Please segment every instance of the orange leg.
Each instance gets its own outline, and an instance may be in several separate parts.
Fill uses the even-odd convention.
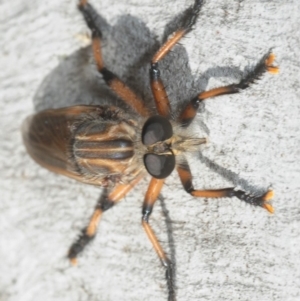
[[[257,206],[263,207],[271,213],[275,212],[274,211],[273,207],[268,201],[272,199],[275,193],[271,190],[268,191],[264,194],[260,196],[252,196],[243,191],[239,190],[235,190],[234,188],[227,188],[216,190],[195,190],[192,183],[192,177],[189,166],[187,162],[185,163],[178,167],[177,166],[177,171],[179,175],[180,179],[185,190],[192,195],[196,197],[211,198],[219,198],[226,197],[230,198],[232,197],[236,197],[245,202],[252,205]]]
[[[87,227],[83,229],[82,233],[77,240],[71,247],[68,254],[68,257],[74,266],[77,262],[77,257],[79,253],[83,251],[87,244],[91,242],[91,240],[95,237],[96,231],[102,215],[104,211],[108,210],[125,197],[126,194],[137,184],[141,177],[138,177],[133,181],[129,184],[119,184],[108,194],[107,189],[105,189],[96,206],[93,214],[91,218]]]
[[[166,277],[168,286],[169,294],[169,300],[174,300],[175,294],[174,286],[173,281],[173,276],[172,263],[167,257],[154,232],[149,224],[149,217],[152,213],[153,207],[158,197],[164,183],[164,179],[158,179],[152,178],[150,183],[144,200],[142,212],[142,225],[157,254],[163,265],[166,269]]]
[[[155,102],[158,114],[165,117],[169,117],[171,112],[171,109],[169,100],[163,83],[160,77],[160,72],[158,68],[158,64],[157,63],[155,64],[151,64],[150,75],[150,82],[152,93],[154,97]]]
[[[179,121],[183,127],[188,127],[193,120],[196,114],[199,107],[200,102],[208,98],[228,94],[232,94],[240,92],[242,90],[247,88],[262,76],[266,72],[270,72],[271,74],[275,74],[279,72],[279,68],[272,65],[275,59],[275,55],[269,51],[259,62],[252,71],[242,78],[238,84],[232,84],[227,86],[211,89],[212,90],[202,92],[193,99],[190,102],[184,109],[179,117]]]
[[[202,0],[195,0],[194,5],[187,11],[188,13],[184,21],[179,24],[178,27],[170,37],[160,48],[155,54],[152,59],[151,63],[150,74],[150,81],[152,92],[154,97],[157,110],[158,114],[166,117],[170,117],[171,110],[169,100],[163,83],[160,77],[160,72],[158,66],[158,62],[164,58],[171,50],[192,28],[195,24],[199,14],[202,5],[204,1]]]
[[[141,98],[140,98],[114,74],[104,66],[101,49],[101,39],[102,35],[101,31],[97,26],[95,22],[95,16],[97,16],[96,12],[87,0],[80,0],[78,7],[82,13],[86,23],[92,32],[92,48],[94,57],[98,71],[102,74],[103,78],[108,86],[128,105],[132,108],[139,114],[145,117],[149,116],[149,112],[147,108]]]

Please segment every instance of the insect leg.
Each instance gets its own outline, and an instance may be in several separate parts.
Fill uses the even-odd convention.
[[[202,0],[196,0],[194,4],[187,12],[186,18],[178,26],[178,27],[170,37],[159,49],[152,58],[150,70],[150,79],[152,92],[154,97],[158,114],[167,117],[170,115],[170,105],[166,91],[163,83],[160,76],[160,71],[158,67],[158,62],[163,59],[176,44],[190,31],[196,22],[198,16],[202,5],[204,1]]]
[[[262,76],[265,72],[269,72],[272,74],[276,74],[279,72],[279,68],[272,65],[275,59],[275,55],[270,51],[265,55],[264,55],[254,68],[254,69],[244,76],[239,83],[212,89],[211,90],[202,92],[190,101],[190,102],[184,109],[179,117],[179,121],[183,127],[188,127],[193,120],[196,114],[199,107],[200,102],[208,98],[228,94],[232,94],[237,93],[247,88]]]
[[[94,57],[98,71],[102,74],[104,80],[109,87],[113,91],[128,105],[141,115],[146,117],[149,116],[149,112],[143,101],[122,81],[113,73],[104,66],[101,49],[101,43],[102,33],[96,24],[96,20],[97,14],[93,7],[89,4],[87,0],[80,0],[78,7],[82,14],[88,27],[89,27],[92,32],[92,48]]]
[[[156,201],[164,183],[164,179],[158,179],[152,178],[150,183],[144,200],[142,212],[142,225],[157,254],[159,257],[163,266],[166,268],[166,278],[168,287],[169,295],[169,300],[175,300],[175,291],[173,282],[173,278],[172,263],[167,257],[154,232],[149,224],[149,218],[152,212],[153,207]]]
[[[185,190],[193,196],[198,197],[209,198],[236,197],[243,201],[247,203],[255,206],[259,206],[264,208],[271,213],[275,212],[274,211],[273,207],[268,201],[272,199],[274,195],[274,193],[271,189],[264,194],[260,196],[253,196],[248,194],[244,191],[240,190],[235,190],[235,188],[227,188],[215,190],[195,190],[192,183],[192,175],[188,164],[185,160],[185,162],[176,168],[179,175],[180,179]]]
[[[71,247],[68,254],[68,257],[73,265],[76,265],[77,261],[77,257],[79,253],[83,251],[83,250],[91,241],[95,236],[98,225],[102,216],[103,212],[111,208],[118,202],[123,199],[128,192],[137,184],[140,179],[140,176],[133,181],[129,184],[120,184],[115,187],[109,194],[106,188],[98,201],[93,214],[91,218],[87,227],[83,229],[82,233],[76,241]]]

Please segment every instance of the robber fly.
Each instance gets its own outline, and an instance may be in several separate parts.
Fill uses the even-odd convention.
[[[237,83],[201,92],[192,99],[175,119],[160,74],[159,63],[170,51],[195,25],[204,0],[196,0],[172,34],[153,56],[150,65],[150,82],[156,109],[154,113],[148,108],[143,100],[104,65],[101,52],[101,30],[96,24],[97,13],[86,0],[80,0],[78,7],[92,33],[92,50],[97,69],[108,86],[128,107],[127,111],[113,106],[81,105],[57,109],[49,109],[28,117],[23,128],[23,139],[28,152],[33,159],[42,166],[52,171],[85,183],[104,187],[105,192],[98,202],[87,226],[69,250],[68,256],[72,263],[76,264],[78,255],[94,237],[102,214],[118,202],[148,173],[151,179],[142,208],[142,225],[165,269],[170,300],[175,299],[171,262],[167,257],[149,223],[150,214],[167,177],[176,169],[184,189],[194,197],[208,198],[235,197],[251,205],[263,207],[272,213],[273,208],[269,201],[273,196],[272,189],[260,196],[253,196],[244,191],[232,187],[214,190],[198,190],[194,188],[190,169],[184,154],[198,150],[200,145],[206,143],[206,138],[197,138],[190,133],[189,126],[195,118],[200,103],[206,99],[227,94],[237,93],[249,86],[267,72],[275,74],[280,69],[273,65],[275,57],[271,51],[261,58],[254,68]]]

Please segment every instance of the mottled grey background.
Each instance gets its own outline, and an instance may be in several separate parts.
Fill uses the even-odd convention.
[[[298,301],[300,293],[300,162],[300,137],[299,133],[300,93],[299,83],[300,5],[298,0],[281,1],[247,0],[207,1],[195,28],[162,64],[162,73],[175,112],[198,91],[238,81],[245,70],[253,65],[272,46],[281,69],[279,76],[267,75],[256,85],[238,95],[226,96],[208,100],[200,109],[194,129],[201,136],[209,136],[210,143],[190,160],[197,188],[218,188],[236,185],[255,194],[272,186],[276,193],[273,203],[276,211],[272,217],[262,209],[249,207],[236,199],[205,200],[192,198],[184,192],[175,174],[168,179],[162,193],[172,221],[171,225],[174,231],[178,301],[195,300],[255,300]],[[89,51],[86,26],[76,8],[76,1],[32,1],[13,0],[0,2],[0,36],[1,40],[0,75],[0,176],[0,301],[167,300],[164,272],[140,225],[141,207],[148,180],[144,180],[125,200],[104,215],[95,241],[80,258],[78,267],[71,267],[65,257],[69,247],[90,216],[101,189],[75,182],[42,169],[29,158],[22,143],[20,128],[25,117],[39,109],[84,103],[118,102],[97,77]],[[103,49],[106,65],[130,84],[147,102],[151,102],[148,84],[148,62],[159,43],[172,27],[175,17],[194,1],[120,0],[91,1],[103,18],[98,21],[104,26],[105,40]],[[156,203],[151,222],[164,247],[169,250],[165,219],[160,204]]]

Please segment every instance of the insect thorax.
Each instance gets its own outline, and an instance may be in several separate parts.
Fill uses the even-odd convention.
[[[139,154],[138,147],[140,135],[137,124],[134,120],[127,118],[124,113],[118,110],[118,115],[112,118],[105,115],[99,116],[96,118],[85,120],[76,127],[74,134],[74,138],[71,151],[79,172],[87,178],[91,178],[99,180],[99,185],[105,186],[109,185],[113,185],[119,182],[126,183],[130,181],[138,175],[143,168],[142,164],[138,164],[139,160],[138,155]]]

